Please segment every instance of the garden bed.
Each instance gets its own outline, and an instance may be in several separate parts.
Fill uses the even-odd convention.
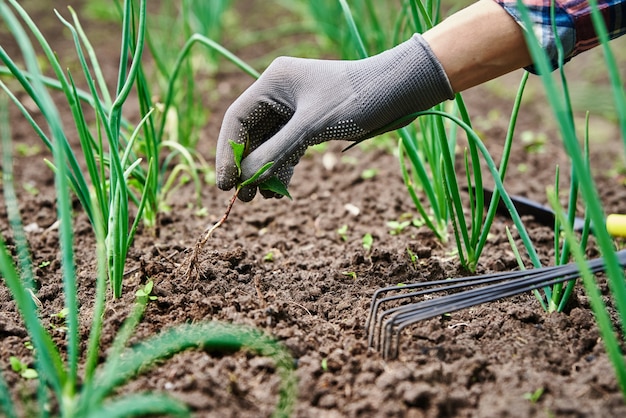
[[[294,417],[386,416],[433,417],[626,416],[626,408],[582,286],[578,286],[565,314],[545,314],[531,293],[487,304],[419,323],[403,333],[399,359],[387,360],[368,346],[364,327],[373,291],[383,286],[466,275],[454,254],[454,242],[439,243],[428,229],[410,226],[393,235],[386,223],[415,213],[395,157],[383,146],[368,144],[342,154],[339,142],[306,155],[297,168],[290,189],[293,200],[255,200],[247,204],[236,202],[227,222],[213,234],[201,255],[199,279],[184,276],[179,267],[205,227],[221,217],[231,196],[210,183],[204,186],[201,199],[209,215],[198,216],[192,185],[183,186],[169,203],[172,208],[160,215],[157,229],[140,228],[129,256],[122,298],[108,300],[101,346],[103,356],[133,303],[136,290],[153,279],[155,300],[150,302],[131,344],[176,324],[215,320],[254,326],[282,341],[297,362],[298,394]],[[246,352],[216,353],[189,351],[158,365],[132,381],[122,391],[163,391],[188,403],[197,416],[254,417],[271,415],[278,397],[279,378],[271,361]],[[54,316],[63,308],[53,175],[42,160],[50,155],[15,109],[10,109],[14,144],[26,144],[31,151],[16,155],[15,167],[20,206],[36,269],[42,313],[60,343],[63,339],[62,321]],[[522,107],[506,185],[507,191],[546,203],[545,188],[554,183],[555,163],[562,163],[562,184],[567,184],[567,163],[537,79],[531,82],[529,98]],[[476,127],[496,159],[503,144],[514,90],[522,73],[517,73],[464,94]],[[626,214],[626,189],[623,178],[612,168],[622,166],[618,129],[597,114],[593,122],[598,136],[591,140],[591,162],[606,211]],[[25,343],[29,340],[6,287],[0,286],[0,365],[15,401],[33,394],[33,384],[9,369],[8,357],[33,358]],[[76,202],[75,238],[81,320],[88,320],[93,302],[95,275],[94,237],[88,220]],[[198,150],[212,160],[221,118],[228,104],[251,82],[248,75],[218,74],[216,85],[221,97],[210,104],[211,117]],[[511,221],[498,216],[477,272],[514,270],[518,267],[504,231]],[[552,264],[553,230],[525,218],[528,229],[545,265]],[[579,57],[571,79],[585,81],[585,70],[593,70],[593,53]],[[4,202],[0,207],[0,233],[9,235]],[[372,250],[364,250],[361,239],[368,232],[373,238]],[[68,37],[59,31],[53,45],[68,45]],[[345,240],[336,230],[347,224]],[[375,177],[362,177],[364,171],[374,169]],[[533,148],[521,139],[534,137]],[[412,260],[407,249],[418,257]]]

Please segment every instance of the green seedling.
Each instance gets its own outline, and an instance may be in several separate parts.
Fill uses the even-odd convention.
[[[348,225],[345,224],[336,230],[337,233],[344,242],[348,240],[347,231],[348,233]]]
[[[67,317],[70,311],[65,307],[58,312],[54,314],[50,315],[53,321],[50,325],[51,329],[62,332],[67,332],[68,328]]]
[[[25,363],[15,356],[11,356],[9,360],[11,365],[12,370],[19,374],[22,378],[27,379],[38,379],[38,374],[36,370],[31,368]]]
[[[69,312],[68,308],[63,308],[57,313],[52,315],[52,317],[57,318],[63,320],[65,320]]]
[[[263,261],[268,262],[273,262],[274,260],[274,253],[271,251],[270,251],[263,257]]]
[[[341,273],[344,274],[342,275],[352,278],[353,280],[357,280],[357,273],[353,271],[346,271]]]
[[[29,182],[24,182],[22,186],[25,191],[29,194],[33,196],[37,196],[39,193],[39,189],[31,183]]]
[[[31,146],[33,145],[21,144],[15,144],[15,152],[21,156],[27,157],[34,156],[40,153],[41,151],[41,147],[37,145]]]
[[[57,331],[65,332],[68,330],[67,323],[67,317],[69,313],[69,308],[64,308],[56,313],[51,315],[51,317],[55,323],[50,323],[50,328]],[[56,325],[59,324],[61,325]]]
[[[406,249],[406,250],[410,260],[413,265],[415,265],[417,262],[419,258],[408,246]]]
[[[321,367],[324,372],[327,372],[328,370],[328,362],[327,358],[323,358],[321,361]]]
[[[138,289],[135,294],[138,299],[142,299],[148,301],[152,301],[157,300],[157,296],[153,295],[152,293],[154,282],[151,280],[146,283],[146,285],[142,288]]]
[[[545,151],[545,147],[547,140],[546,133],[539,133],[532,131],[528,130],[521,133],[521,138],[525,151],[529,153],[541,153]]]
[[[275,163],[270,161],[257,170],[249,179],[238,183],[225,211],[221,218],[214,224],[205,231],[204,236],[199,239],[191,255],[184,265],[187,265],[185,274],[188,278],[193,270],[197,270],[198,255],[215,230],[225,223],[230,213],[240,191],[244,187],[256,183],[262,175],[268,171]],[[275,176],[272,176],[258,184],[259,189],[271,191],[279,195],[291,198],[286,186]],[[241,175],[241,163],[247,152],[247,143],[238,143],[232,140],[228,140],[233,152],[234,160],[239,176]]]
[[[198,208],[195,212],[194,210],[194,215],[198,217],[204,217],[208,216],[208,209],[205,207],[201,207],[203,208]]]
[[[373,245],[373,236],[369,233],[367,233],[363,236],[362,241],[362,245],[365,250],[369,252],[371,249]]]
[[[406,228],[412,224],[412,222],[410,221],[389,221],[388,220],[387,225],[390,229],[389,233],[392,235],[398,235]]]
[[[372,179],[376,177],[378,173],[378,170],[374,168],[370,168],[372,169],[367,169],[363,170],[361,174],[361,177],[363,180],[367,180]]]
[[[523,397],[528,400],[533,404],[537,403],[543,394],[545,390],[543,387],[540,387],[533,392],[529,392],[524,394]]]

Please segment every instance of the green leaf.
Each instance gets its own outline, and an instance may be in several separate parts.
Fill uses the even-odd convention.
[[[261,190],[268,190],[273,192],[282,196],[286,196],[291,199],[291,196],[288,191],[286,186],[275,176],[273,176],[258,185]],[[235,164],[238,170],[238,174],[240,177],[242,173],[241,166],[241,162],[244,156],[246,145],[238,143],[232,140],[228,140],[233,151]],[[251,184],[258,180],[260,176],[273,166],[274,162],[268,162],[257,171],[253,176],[239,184],[237,188],[240,188]]]
[[[238,170],[238,176],[242,175],[241,174],[241,161],[242,161],[245,150],[246,147],[244,143],[238,143],[232,140],[229,140],[229,143],[233,151],[235,164]]]
[[[22,371],[24,367],[22,363],[17,357],[13,356],[11,356],[10,359],[9,359],[12,370],[18,373]]]
[[[286,186],[275,176],[273,176],[268,179],[260,184],[259,188],[263,190],[268,190],[280,195],[288,197],[289,199],[293,199],[292,198]]]
[[[31,368],[25,368],[20,374],[22,378],[31,380],[33,379],[37,379],[38,377],[39,376],[37,371]]]
[[[362,244],[364,249],[367,251],[371,250],[373,243],[373,237],[370,233],[366,233],[363,237],[362,240]]]
[[[253,183],[258,180],[259,177],[268,170],[274,165],[274,162],[268,162],[258,170],[257,171],[253,176],[246,180],[242,182],[239,186],[240,187],[246,186]]]

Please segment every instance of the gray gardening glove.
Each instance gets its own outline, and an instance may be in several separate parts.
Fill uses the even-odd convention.
[[[254,175],[264,164],[273,161],[274,165],[256,181],[257,185],[274,174],[287,186],[297,163],[307,147],[333,139],[357,141],[407,125],[409,121],[390,126],[394,121],[415,112],[425,110],[447,99],[452,99],[454,94],[443,68],[422,36],[416,33],[411,39],[381,54],[361,60],[347,61],[318,60],[283,57],[277,58],[254,84],[237,99],[226,112],[219,136],[216,155],[217,185],[223,190],[228,190]],[[229,140],[249,145],[241,165],[241,177],[238,172]],[[238,197],[244,201],[251,201],[256,193],[257,186],[249,185],[242,188]],[[265,197],[278,197],[272,192],[260,190]]]

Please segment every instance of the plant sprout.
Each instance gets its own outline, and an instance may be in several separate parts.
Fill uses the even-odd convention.
[[[0,137],[3,160],[3,182],[5,198],[16,249],[16,261],[0,234],[0,274],[14,301],[18,312],[22,318],[33,348],[34,367],[30,368],[20,359],[10,360],[14,369],[24,377],[38,379],[39,387],[34,407],[39,407],[39,416],[47,416],[50,403],[53,398],[61,417],[114,417],[147,415],[190,416],[188,408],[180,402],[165,394],[143,393],[125,393],[118,389],[125,383],[154,365],[190,348],[226,351],[245,349],[257,354],[271,357],[281,378],[281,384],[275,416],[285,417],[289,415],[295,399],[295,377],[293,371],[293,360],[286,350],[272,339],[253,329],[214,322],[206,322],[174,326],[132,346],[128,343],[143,315],[152,291],[152,281],[148,282],[138,293],[134,308],[116,335],[112,344],[101,363],[101,337],[105,316],[107,265],[106,235],[101,221],[94,222],[96,239],[95,298],[92,312],[85,320],[84,327],[91,327],[84,350],[79,343],[81,330],[71,213],[65,150],[62,141],[54,140],[55,186],[59,224],[59,235],[64,304],[63,317],[67,327],[65,341],[57,345],[41,320],[32,285],[33,267],[25,235],[13,210],[17,205],[13,184],[12,151],[6,100],[0,100]],[[10,418],[17,418],[17,409],[12,400],[6,380],[0,372],[0,415]],[[102,217],[97,205],[93,216]]]
[[[37,379],[39,376],[36,370],[27,366],[29,365],[25,363],[18,358],[14,356],[10,356],[9,360],[12,370],[19,374],[22,378],[27,379]]]
[[[390,229],[389,232],[392,235],[397,235],[401,234],[403,230],[412,225],[412,223],[410,220],[404,221],[400,221],[392,220],[387,222],[387,227]]]
[[[552,77],[549,61],[534,32],[524,31],[528,47],[534,62],[540,73],[547,97],[559,126],[564,146],[570,158],[589,217],[594,227],[594,234],[605,264],[611,298],[618,313],[619,327],[623,333],[626,328],[626,285],[623,269],[620,264],[611,238],[605,226],[605,216],[592,175],[577,137],[568,102],[568,96],[559,92],[557,84]],[[617,336],[606,306],[594,277],[589,270],[589,264],[585,257],[584,250],[576,239],[569,220],[564,217],[559,201],[549,194],[553,206],[560,222],[571,251],[582,273],[583,283],[596,319],[608,356],[615,370],[618,383],[622,392],[626,397],[626,366]],[[606,26],[599,10],[596,0],[590,0],[592,21],[604,53],[615,103],[618,110],[619,122],[626,153],[626,96],[614,57],[608,45],[609,39]],[[531,25],[529,13],[522,1],[518,0],[517,4],[525,25]]]
[[[371,233],[366,233],[362,238],[362,245],[363,247],[366,251],[370,251],[372,248],[374,239]]]
[[[48,127],[63,144],[69,184],[95,229],[95,222],[101,222],[106,235],[109,280],[115,296],[121,296],[125,261],[140,221],[150,228],[157,228],[157,213],[168,208],[164,202],[177,186],[187,181],[194,183],[199,207],[202,184],[201,174],[208,166],[195,151],[178,142],[177,118],[174,111],[178,79],[186,64],[193,46],[199,44],[227,59],[252,76],[259,77],[256,71],[217,43],[200,34],[191,35],[177,56],[173,67],[162,73],[168,75],[163,103],[154,100],[160,95],[150,91],[142,61],[144,43],[148,42],[146,0],[135,2],[128,0],[115,2],[122,20],[122,39],[117,87],[111,95],[96,53],[73,9],[69,8],[70,20],[55,11],[57,17],[69,32],[74,44],[82,75],[87,86],[87,92],[77,87],[76,75],[64,70],[59,58],[38,27],[18,1],[8,0],[0,3],[0,15],[21,51],[26,69],[22,68],[0,47],[0,74],[12,76],[33,101]],[[70,146],[67,127],[61,123],[59,107],[50,98],[50,90],[58,90],[65,96],[80,141],[81,155]],[[51,136],[7,85],[0,81],[0,87],[10,98],[49,150],[53,149]],[[123,117],[123,109],[133,89],[137,92],[141,119],[134,125]],[[41,61],[50,67],[54,77],[44,75],[40,67]],[[43,57],[36,53],[33,42],[43,51]],[[92,109],[95,122],[85,112]],[[52,170],[58,170],[58,166],[48,162]],[[86,170],[78,163],[85,160]],[[160,65],[164,62],[152,55]],[[99,210],[104,216],[98,217]]]
[[[195,270],[196,276],[200,275],[197,267],[199,254],[215,230],[222,226],[226,221],[230,213],[240,191],[243,187],[254,184],[265,173],[273,166],[274,162],[268,162],[260,168],[248,179],[238,183],[224,213],[216,223],[206,229],[202,236],[198,239],[191,254],[183,264],[185,273],[188,278]],[[259,183],[258,188],[271,191],[277,194],[291,198],[286,186],[275,176],[270,176],[269,178]],[[241,175],[241,163],[245,155],[248,143],[238,143],[232,140],[228,140],[233,152],[234,160],[239,176]]]
[[[336,231],[343,242],[344,240],[344,242],[348,240],[348,226],[346,223],[336,230]]]

